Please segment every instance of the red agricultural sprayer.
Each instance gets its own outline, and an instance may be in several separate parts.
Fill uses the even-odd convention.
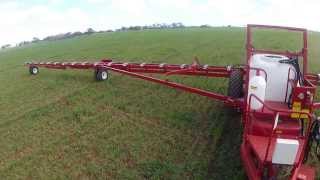
[[[190,65],[184,64],[179,65],[173,64],[127,63],[113,62],[110,58],[96,63],[84,62],[34,62],[26,63],[32,76],[39,73],[39,67],[55,69],[94,69],[95,76],[98,81],[108,80],[108,72],[112,71],[168,86],[177,89],[204,96],[222,102],[231,107],[242,110],[243,137],[241,148],[241,158],[248,178],[253,180],[264,179],[276,179],[285,171],[289,179],[315,179],[315,169],[304,164],[314,141],[318,144],[315,152],[319,153],[320,134],[319,130],[320,120],[315,116],[314,111],[320,108],[320,103],[314,102],[316,91],[316,86],[320,84],[320,75],[308,73],[308,61],[307,30],[298,28],[260,25],[247,25],[247,41],[246,48],[247,52],[246,65],[240,66],[222,66],[200,65],[197,59]],[[255,49],[252,42],[252,33],[254,29],[271,29],[293,31],[302,35],[303,48],[298,52],[283,52]],[[229,85],[227,95],[220,94],[167,80],[153,77],[146,74],[162,74],[166,77],[172,75],[177,76],[181,75],[229,78]]]

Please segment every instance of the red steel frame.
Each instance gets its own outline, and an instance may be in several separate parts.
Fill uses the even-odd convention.
[[[197,59],[190,65],[184,64],[180,65],[161,63],[163,64],[149,63],[124,63],[114,62],[110,59],[105,59],[98,62],[93,63],[89,62],[38,62],[40,63],[31,62],[25,63],[31,67],[35,66],[38,67],[42,67],[52,69],[95,69],[97,70],[102,69],[109,70],[128,75],[138,78],[165,85],[170,87],[205,96],[209,98],[218,100],[222,101],[228,105],[237,107],[241,106],[241,101],[228,96],[201,89],[170,81],[167,79],[161,79],[150,76],[144,74],[162,74],[167,77],[173,75],[197,76],[216,77],[229,78],[231,71],[236,68],[228,66],[220,66],[200,65]]]
[[[304,78],[308,79],[310,78],[316,84],[318,84],[319,80],[319,79],[316,75],[312,74],[307,74],[308,70],[308,48],[307,39],[308,37],[307,30],[302,28],[298,28],[279,26],[260,25],[254,24],[248,24],[247,27],[247,33],[246,52],[247,50],[246,57],[246,62],[249,66],[252,55],[257,54],[270,54],[283,55],[289,57],[297,56],[298,57],[302,57],[303,59],[303,72]],[[299,32],[303,34],[303,47],[301,51],[297,52],[282,51],[278,51],[259,49],[255,49],[252,40],[253,29],[275,29],[286,30],[290,31]],[[249,80],[249,76],[246,76],[246,82],[250,81]],[[248,83],[245,84],[247,84],[246,89],[247,91],[248,87]],[[316,76],[318,78],[313,78]],[[244,98],[247,99],[247,97]]]
[[[227,105],[242,109],[243,115],[244,129],[243,141],[245,142],[247,137],[247,126],[250,121],[250,102],[253,97],[262,103],[264,108],[268,109],[274,113],[274,117],[278,113],[295,113],[291,110],[274,108],[263,102],[260,99],[253,95],[249,96],[249,103],[247,102],[248,94],[245,94],[243,98],[238,99],[228,96],[209,91],[170,81],[167,78],[163,79],[158,78],[147,75],[148,74],[161,74],[167,77],[173,75],[217,77],[229,78],[231,72],[236,69],[242,70],[244,77],[244,92],[248,92],[250,70],[254,70],[258,75],[262,71],[267,79],[267,74],[263,69],[251,68],[250,66],[250,62],[252,55],[262,53],[280,55],[284,55],[288,57],[302,57],[303,63],[303,74],[304,80],[310,84],[311,88],[315,89],[315,85],[320,85],[320,78],[317,74],[308,73],[308,60],[307,31],[306,29],[286,27],[249,24],[247,27],[247,42],[246,46],[247,56],[246,61],[248,65],[239,67],[223,66],[200,65],[197,59],[190,65],[184,64],[180,65],[174,64],[141,63],[128,63],[114,62],[110,59],[104,59],[99,62],[37,62],[39,63],[33,62],[26,63],[27,66],[32,67],[42,67],[52,69],[83,69],[104,70],[108,70],[127,75],[156,83],[162,84],[167,86],[203,96],[223,102]],[[254,29],[262,29],[279,29],[297,32],[301,32],[303,36],[303,47],[300,52],[276,51],[260,49],[255,49],[252,43],[252,33]],[[256,172],[246,165],[246,157],[242,157],[249,179],[259,179],[260,177],[255,176]],[[292,173],[292,178],[296,177],[297,173],[296,169],[302,165],[302,160],[305,154],[306,144],[303,144],[303,154],[300,158],[298,164],[295,164]],[[320,109],[320,103],[313,102],[310,106],[311,112],[309,113],[298,113],[307,114],[311,123],[311,114],[313,109]],[[270,134],[270,141],[272,136],[274,136],[274,130]],[[269,141],[268,148],[266,156],[268,156],[270,143]],[[309,133],[311,127],[309,122],[308,131]],[[244,142],[241,146],[246,146]],[[304,138],[308,139],[309,135]],[[266,165],[264,161],[263,166]]]
[[[309,87],[302,87],[297,91],[302,92],[308,90],[312,92],[315,96],[315,85],[319,85],[319,76],[314,74],[308,74],[308,46],[307,41],[308,35],[306,29],[298,28],[287,27],[273,26],[261,25],[249,24],[247,27],[247,42],[246,46],[247,52],[247,65],[250,65],[251,59],[254,54],[266,54],[283,55],[289,57],[302,57],[303,73],[303,78],[307,83]],[[302,33],[303,48],[299,52],[280,51],[257,49],[254,48],[252,40],[252,33],[254,29],[277,29],[298,32]],[[253,169],[251,161],[247,156],[249,155],[245,152],[248,145],[247,146],[248,126],[250,126],[249,120],[250,118],[250,113],[252,113],[250,106],[252,98],[256,99],[263,104],[263,109],[266,108],[273,112],[275,117],[277,113],[284,113],[288,116],[295,112],[291,110],[274,108],[269,106],[254,95],[249,96],[249,102],[243,100],[244,106],[243,118],[245,121],[244,125],[245,129],[243,139],[243,144],[241,148],[241,154],[247,174],[250,179],[260,179],[263,168],[267,166],[267,156],[269,155],[271,140],[274,135],[275,128],[270,134],[270,135],[266,153],[262,164],[260,164],[258,169]],[[304,144],[302,146],[302,153],[299,158],[298,162],[294,164],[291,173],[291,179],[297,179],[299,168],[302,169],[303,157],[304,159],[306,153],[310,131],[311,131],[311,124],[314,119],[311,114],[314,109],[319,108],[319,103],[312,103],[309,108],[311,113],[299,113],[302,114],[306,114],[308,117],[308,127],[306,132]],[[249,86],[249,76],[250,70],[246,74],[246,81],[245,92],[248,92]],[[245,94],[245,99],[247,99],[248,94]],[[307,169],[311,169],[312,172],[313,169],[308,167]],[[293,93],[295,92],[293,89]],[[288,91],[288,85],[287,88]]]
[[[308,140],[310,135],[311,128],[313,118],[311,113],[298,112],[301,114],[304,114],[308,116],[307,123],[307,129],[305,135],[305,137],[303,136],[296,137],[295,139],[306,139],[303,144],[302,147],[302,152],[298,160],[298,163],[294,164],[291,173],[292,173],[291,178],[292,179],[297,179],[297,171],[296,173],[297,168],[301,167],[306,153],[307,153]],[[287,114],[296,113],[296,111],[283,109],[277,109],[270,106],[264,102],[255,95],[251,94],[249,97],[249,102],[247,107],[246,110],[249,114],[255,111],[250,111],[251,103],[252,99],[256,99],[258,101],[262,104],[263,104],[263,108],[269,109],[269,110],[273,112],[273,117],[272,127],[276,127],[275,117],[281,113]],[[264,158],[264,163],[272,163],[267,161],[267,157],[268,157],[271,151],[271,144],[272,138],[276,137],[275,134],[275,128],[273,128],[268,139],[268,144],[266,148],[267,149]],[[249,127],[248,127],[250,123],[250,117],[248,114],[245,118],[244,134],[243,139],[244,143],[245,141],[249,140],[247,139],[249,132]],[[260,177],[256,177],[257,174],[259,174],[246,165],[245,164],[245,168],[250,179],[260,179]],[[242,159],[246,159],[248,157],[242,157]],[[286,137],[285,134],[284,137]]]

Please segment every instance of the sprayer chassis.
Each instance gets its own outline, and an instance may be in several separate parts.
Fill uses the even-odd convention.
[[[304,112],[274,103],[264,102],[253,94],[248,94],[250,76],[250,72],[254,71],[258,77],[261,74],[265,73],[264,69],[252,67],[250,65],[252,56],[256,54],[261,54],[282,55],[289,58],[294,57],[300,57],[303,65],[303,80],[306,85],[298,87],[294,85],[292,99],[296,100],[295,93],[311,93],[314,99],[316,88],[320,81],[319,76],[315,74],[308,73],[307,62],[308,62],[307,37],[307,30],[298,28],[260,25],[248,25],[247,30],[247,42],[246,46],[247,52],[247,63],[243,66],[221,66],[201,65],[196,57],[191,65],[181,64],[135,63],[114,62],[112,59],[105,59],[98,62],[31,62],[25,63],[29,68],[31,74],[39,74],[39,68],[60,69],[89,69],[94,70],[96,79],[100,81],[107,80],[109,71],[127,75],[167,86],[203,96],[222,102],[226,105],[242,111],[243,134],[243,141],[241,147],[241,156],[245,170],[249,179],[260,179],[263,177],[274,177],[277,172],[277,167],[273,162],[272,156],[276,139],[287,137],[295,139],[290,135],[291,131],[286,132],[287,128],[277,127],[279,117],[291,119],[292,114],[297,114],[305,119],[306,126],[304,134],[295,137],[300,144],[296,159],[292,167],[290,179],[298,179],[304,177],[312,180],[315,176],[314,168],[303,165],[304,160],[307,156],[309,151],[308,145],[312,122],[315,121],[313,111],[320,108],[320,103],[313,102],[313,98],[310,102],[300,101],[309,110]],[[277,29],[297,32],[301,32],[303,36],[303,47],[301,51],[297,52],[291,52],[287,51],[283,52],[255,49],[252,43],[252,31],[256,28]],[[241,72],[242,76],[243,84],[242,84],[244,95],[240,97],[234,97],[213,92],[175,82],[168,80],[168,76],[202,76],[216,78],[230,78],[232,73],[236,71]],[[252,98],[264,105],[261,111],[255,111],[250,108]],[[256,128],[254,134],[251,129],[255,122],[269,117],[269,122]],[[160,79],[147,74],[162,74],[166,78]],[[277,133],[279,129],[284,130],[282,135]],[[264,134],[263,133],[267,128],[268,132]]]

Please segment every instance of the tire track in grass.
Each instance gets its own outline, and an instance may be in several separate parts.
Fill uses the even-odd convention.
[[[115,110],[111,110],[112,115],[113,114],[115,113],[117,114],[117,118],[122,119],[125,119],[126,122],[133,122],[132,125],[137,125],[141,127],[137,128],[138,129],[144,129],[142,130],[148,129],[148,133],[149,135],[149,133],[154,135],[155,133],[159,135],[155,135],[158,136],[162,134],[164,134],[160,131],[152,131],[152,129],[149,130],[150,129],[143,127],[144,123],[139,122],[138,124],[134,122],[138,122],[136,121],[137,120],[130,118],[135,116],[129,115],[126,112],[124,116],[121,111],[119,115],[119,110],[113,111]],[[41,152],[41,147],[38,147],[38,149],[36,148],[33,149],[33,151],[28,153],[29,154],[24,154],[24,156],[19,156],[18,159],[14,159],[14,153],[12,157],[10,156],[8,160],[5,161],[8,162],[14,163],[11,165],[3,166],[2,167],[4,171],[11,168],[12,166],[16,166],[22,163],[24,163],[24,161],[12,162],[10,161],[14,160],[16,161],[20,159],[25,159],[31,154],[37,154],[40,150]],[[45,146],[50,146],[50,144],[55,144],[61,142],[61,140],[63,137],[60,138],[55,141],[51,141]],[[152,123],[149,125],[160,127],[155,129],[161,129],[162,125],[161,127],[157,122],[156,124]],[[81,138],[79,139],[78,139],[74,142],[71,145],[75,143],[75,145],[81,142]],[[90,119],[96,119],[97,117],[98,116],[95,116],[91,117],[85,122],[90,122]],[[144,121],[149,121],[144,118],[139,118],[141,121],[141,119],[145,119]],[[111,129],[106,129],[106,131],[109,131],[113,129]],[[108,135],[108,139],[113,137],[109,136]],[[76,163],[81,163],[81,161],[77,162],[73,162]],[[58,149],[54,152],[58,152],[59,151]],[[167,129],[166,129],[162,131],[165,131],[166,133]],[[121,117],[122,115],[124,117],[122,118]],[[56,154],[58,153],[54,153],[52,154]],[[103,116],[103,115],[104,114],[100,115]],[[178,136],[178,134],[175,135]]]
[[[120,112],[120,116],[124,116],[124,119],[126,119],[125,123],[131,122],[130,126],[136,127],[135,126],[139,127],[139,129],[143,129],[144,132],[148,134],[155,134],[155,131],[151,129],[157,129],[156,134],[159,134],[155,136],[158,136],[170,132],[169,134],[175,134],[172,136],[178,137],[180,136],[176,131],[169,127],[169,126],[165,125],[158,120],[155,123],[154,120],[150,120],[142,117],[139,117],[139,121],[135,120],[136,119],[134,114],[127,113],[122,111],[120,111],[117,108],[116,113],[117,112],[117,117],[119,117],[119,112]],[[39,147],[38,151],[37,149],[38,148],[33,148],[33,152],[24,153],[24,156],[16,156],[13,154],[8,156],[7,160],[4,161],[7,162],[11,162],[14,158],[15,157],[21,160],[19,161],[21,162],[17,162],[16,163],[17,159],[14,161],[12,165],[10,165],[11,163],[7,164],[7,166],[3,166],[5,170],[6,169],[10,169],[12,166],[16,166],[18,164],[24,163],[23,159],[27,158],[29,156],[33,156],[29,154],[37,154],[37,151],[38,153],[40,148],[41,151],[41,147]],[[36,111],[41,111],[41,109],[49,109],[53,107],[51,106],[57,106],[53,104],[58,104],[62,102],[59,100],[51,103],[46,106],[38,108],[37,108],[26,113],[23,115],[27,116],[28,113],[32,113]],[[55,141],[51,141],[51,142],[46,144],[47,146],[51,146],[47,144],[53,144],[58,143],[62,140],[63,136],[62,138]],[[45,116],[52,114],[54,112],[48,111],[50,112],[45,112],[44,115]],[[154,128],[145,128],[145,125],[153,127]],[[23,147],[18,150],[22,152],[23,152]],[[94,116],[90,118],[94,119],[97,117],[95,116]],[[71,94],[77,94],[77,92],[75,92]],[[19,118],[24,119],[24,116]],[[161,141],[163,141],[162,137],[160,140]],[[83,90],[78,90],[79,92]]]
[[[240,150],[242,130],[241,125],[240,118],[240,114],[231,113],[226,111],[223,119],[224,120],[223,124],[221,128],[221,133],[213,153],[212,154],[212,158],[209,163],[208,170],[208,175],[207,179],[231,180],[232,179],[236,180],[241,179],[246,179],[242,166],[240,156]]]

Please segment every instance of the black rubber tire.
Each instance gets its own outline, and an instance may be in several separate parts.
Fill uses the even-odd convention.
[[[107,70],[103,69],[98,69],[100,70],[96,70],[95,73],[95,79],[98,81],[104,81],[108,79],[109,78],[109,74]]]
[[[227,95],[234,98],[239,98],[243,97],[243,74],[241,70],[235,69],[237,70],[233,70],[230,75],[229,82],[228,90]]]
[[[39,72],[39,68],[35,66],[30,66],[29,69],[30,74],[33,75],[37,75]]]

